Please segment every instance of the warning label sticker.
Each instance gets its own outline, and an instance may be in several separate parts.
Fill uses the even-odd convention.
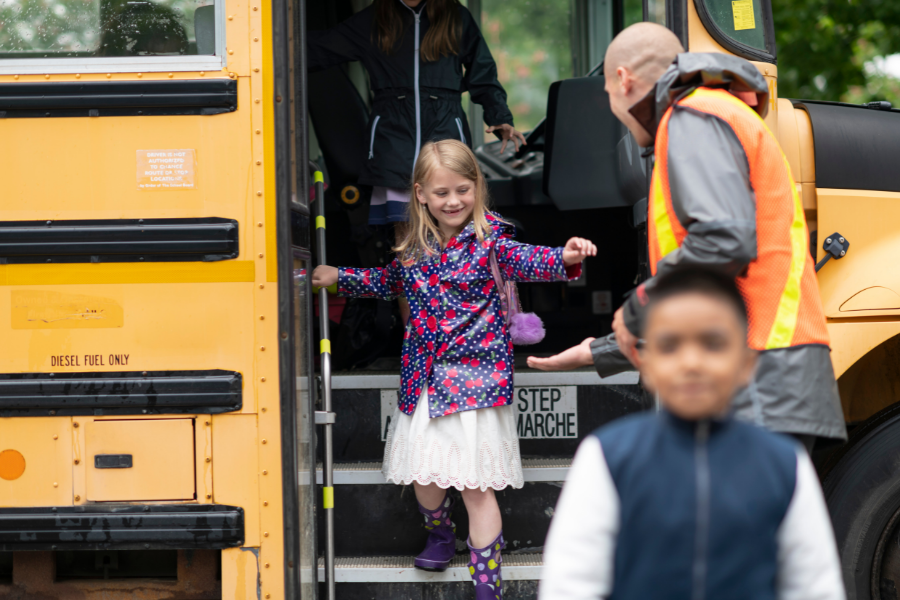
[[[755,29],[755,18],[752,0],[733,0],[732,5],[735,31]]]
[[[169,150],[137,150],[137,188],[144,190],[182,190],[195,188],[196,158],[195,149],[171,149]]]

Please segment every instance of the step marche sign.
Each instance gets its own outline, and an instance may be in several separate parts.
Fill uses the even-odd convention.
[[[520,439],[578,439],[577,386],[545,386],[543,387],[514,387],[514,406],[517,412],[517,431]],[[398,400],[398,392],[394,390],[381,390],[381,440],[385,441]]]

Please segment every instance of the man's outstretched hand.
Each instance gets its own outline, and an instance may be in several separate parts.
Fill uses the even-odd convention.
[[[527,361],[528,367],[546,371],[570,370],[581,367],[593,365],[593,359],[590,347],[590,343],[596,338],[591,337],[586,339],[578,345],[568,349],[559,354],[549,357],[542,358],[534,357],[528,357]]]

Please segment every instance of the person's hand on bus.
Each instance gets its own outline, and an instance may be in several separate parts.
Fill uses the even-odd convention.
[[[558,371],[571,370],[580,367],[593,365],[593,360],[590,345],[596,338],[589,337],[578,345],[568,349],[559,354],[548,357],[528,357],[527,364],[531,368],[547,371]]]
[[[326,265],[320,265],[315,268],[312,277],[312,285],[317,288],[324,287],[328,287],[335,284],[338,279],[338,268]]]
[[[589,240],[583,238],[573,237],[568,240],[563,251],[563,261],[566,267],[582,262],[587,257],[592,256],[596,256],[597,252],[597,247]]]
[[[498,130],[502,140],[500,152],[502,155],[508,143],[512,138],[516,150],[518,152],[520,145],[527,145],[523,134],[517,130],[512,125],[506,124],[487,127],[484,133],[492,133]]]
[[[640,361],[637,349],[637,337],[630,332],[625,325],[623,308],[621,307],[615,312],[612,326],[619,348],[624,355],[636,368],[640,368]]]

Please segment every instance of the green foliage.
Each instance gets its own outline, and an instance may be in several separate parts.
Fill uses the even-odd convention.
[[[877,68],[883,57],[900,52],[900,3],[895,0],[772,0],[778,52],[779,97],[853,102],[858,103],[876,100],[888,100],[900,107],[900,82]]]
[[[482,0],[482,32],[497,62],[499,80],[506,90],[517,129],[524,131],[532,128],[546,115],[547,90],[552,82],[572,76],[572,57],[570,41],[570,0]]]

